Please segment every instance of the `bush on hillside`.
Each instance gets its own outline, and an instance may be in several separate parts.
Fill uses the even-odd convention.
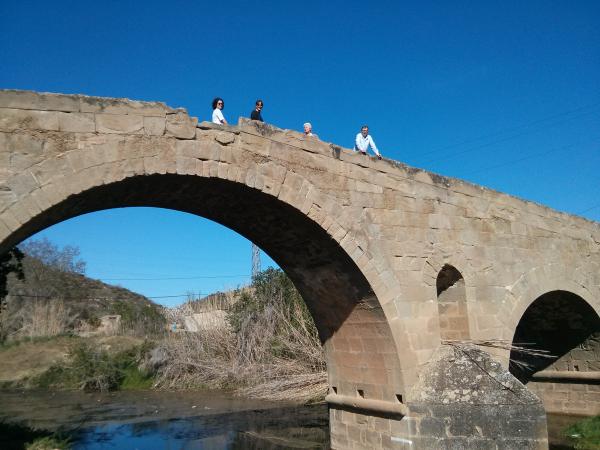
[[[34,379],[33,384],[37,387],[45,388],[78,389],[89,391],[99,391],[103,392],[123,388],[130,389],[151,387],[153,377],[137,368],[153,345],[147,342],[141,345],[113,355],[106,350],[95,348],[84,342],[79,342],[71,348],[68,356],[69,362],[55,365],[51,367],[45,372]]]

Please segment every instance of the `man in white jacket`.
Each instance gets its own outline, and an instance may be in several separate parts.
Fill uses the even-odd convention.
[[[374,142],[372,138],[368,133],[369,129],[367,125],[361,126],[361,132],[356,135],[355,144],[355,150],[360,152],[365,155],[367,154],[367,150],[370,145],[374,153],[377,155],[378,159],[381,159],[382,157]]]

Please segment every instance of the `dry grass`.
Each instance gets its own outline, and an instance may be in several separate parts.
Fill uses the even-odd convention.
[[[219,329],[207,330],[197,333],[175,333],[163,342],[162,350],[166,353],[168,362],[159,369],[157,386],[165,388],[188,388],[201,386],[211,388],[235,388],[241,395],[274,400],[290,400],[304,403],[324,398],[327,390],[327,380],[324,353],[320,342],[313,330],[314,326],[306,319],[299,305],[285,306],[269,305],[259,313],[247,317],[242,324],[240,331],[234,334],[227,325]]]
[[[63,300],[45,300],[33,302],[31,308],[27,310],[23,317],[23,325],[17,334],[24,337],[57,336],[66,332],[72,320],[70,310],[64,304]]]

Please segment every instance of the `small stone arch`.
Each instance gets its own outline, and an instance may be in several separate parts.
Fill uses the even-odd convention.
[[[440,339],[444,341],[449,340],[469,340],[472,336],[468,305],[472,300],[473,286],[469,285],[468,280],[473,277],[469,274],[471,269],[466,256],[460,250],[453,250],[436,247],[433,253],[427,260],[423,272],[423,283],[428,286],[429,293],[428,298],[436,303],[438,311]]]
[[[443,341],[453,340],[456,341],[466,340],[470,339],[468,312],[467,310],[465,280],[460,272],[453,266],[449,264],[445,264],[439,272],[436,281],[437,301],[439,317],[440,336]]]

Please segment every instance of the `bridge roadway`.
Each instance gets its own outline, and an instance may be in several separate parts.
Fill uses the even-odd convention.
[[[600,414],[599,379],[600,225],[456,179],[448,178],[386,159],[380,161],[293,131],[242,119],[236,127],[199,123],[183,109],[173,109],[161,103],[8,90],[0,92],[0,254],[45,227],[81,214],[115,207],[152,206],[181,210],[214,220],[244,235],[265,250],[295,282],[314,318],[327,355],[332,448],[547,448],[545,411]],[[511,343],[534,342],[537,349],[552,352],[553,358],[538,358],[510,350]]]

